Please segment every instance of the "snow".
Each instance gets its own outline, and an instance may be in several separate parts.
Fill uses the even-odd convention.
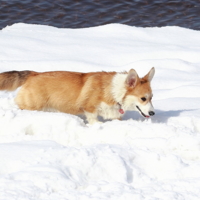
[[[25,24],[21,23],[6,27],[0,31],[0,72],[12,70],[24,70],[47,71],[61,70],[86,72],[93,71],[122,71],[134,68],[142,78],[154,65],[156,73],[152,81],[153,95],[153,103],[157,114],[150,119],[145,120],[136,112],[127,112],[122,121],[114,120],[105,122],[101,124],[87,125],[83,117],[60,113],[20,110],[14,103],[15,92],[0,91],[0,200],[48,200],[140,200],[199,200],[200,192],[200,80],[200,32],[179,27],[145,28],[140,28],[117,24],[111,24],[97,27],[81,29],[60,29],[48,26]]]

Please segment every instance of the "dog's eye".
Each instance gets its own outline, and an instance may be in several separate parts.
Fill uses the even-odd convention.
[[[141,98],[142,101],[146,101],[146,98],[144,97]]]

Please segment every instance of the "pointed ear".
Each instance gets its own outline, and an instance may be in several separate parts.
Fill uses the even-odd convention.
[[[155,73],[155,69],[153,66],[152,68],[148,73],[145,77],[144,75],[144,79],[145,79],[150,82],[153,78]]]
[[[137,83],[138,79],[138,76],[135,70],[133,69],[131,69],[128,74],[126,79],[126,83],[128,87],[135,87]]]

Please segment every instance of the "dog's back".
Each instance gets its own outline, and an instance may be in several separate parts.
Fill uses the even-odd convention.
[[[35,110],[47,110],[51,109],[72,114],[79,114],[85,111],[89,112],[93,112],[96,108],[102,101],[106,101],[109,104],[114,102],[110,93],[110,87],[113,76],[117,72],[93,72],[89,73],[69,72],[64,71],[46,72],[41,73],[30,71],[11,71],[9,72],[5,72],[0,74],[0,90],[14,90],[21,86],[22,86],[17,95],[15,100],[18,105],[20,109]]]

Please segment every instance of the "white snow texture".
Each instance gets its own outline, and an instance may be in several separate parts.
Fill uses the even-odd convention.
[[[14,103],[15,92],[0,91],[0,200],[199,200],[200,196],[200,32],[179,27],[145,28],[140,28],[117,24],[111,24],[97,27],[80,29],[61,29],[48,26],[24,24],[20,23],[7,27],[0,31],[0,72],[15,70],[53,71],[58,70],[87,72],[94,71],[128,71],[132,68],[136,70],[141,78],[154,66],[156,71],[152,81],[153,97],[153,103],[156,115],[149,119],[145,120],[135,111],[126,113],[121,121],[115,120],[93,125],[85,124],[84,119],[78,116],[62,113],[20,110]]]

